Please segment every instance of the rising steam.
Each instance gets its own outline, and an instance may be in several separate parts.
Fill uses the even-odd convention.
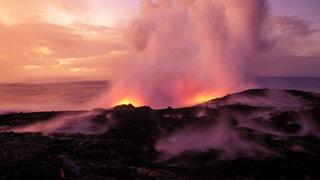
[[[111,105],[123,101],[140,102],[137,104],[145,104],[153,107],[178,106],[190,105],[219,96],[249,88],[253,85],[248,82],[248,67],[250,63],[264,48],[264,44],[261,31],[268,9],[267,1],[245,0],[161,0],[154,1],[150,0],[144,0],[139,17],[133,21],[125,32],[133,49],[125,62],[115,69],[113,80],[113,88],[108,95],[108,101]]]
[[[40,121],[25,125],[13,127],[0,126],[0,131],[29,132],[41,132],[45,134],[56,133],[73,133],[92,134],[96,134],[103,133],[110,129],[114,125],[115,121],[112,114],[105,113],[99,109],[86,112],[66,112],[49,120],[45,121]]]
[[[318,120],[319,116],[312,113],[319,110],[314,109],[314,105],[319,103],[319,94],[308,93],[309,98],[307,99],[293,91],[277,90],[251,90],[252,95],[248,91],[241,93],[229,95],[219,100],[211,101],[201,105],[203,108],[196,112],[190,124],[164,136],[157,140],[155,144],[155,149],[163,154],[159,161],[167,160],[173,157],[196,152],[206,152],[214,150],[219,152],[219,158],[224,159],[224,158],[231,159],[236,157],[245,156],[265,157],[270,156],[279,156],[281,153],[271,142],[282,140],[289,142],[285,147],[293,151],[308,152],[303,145],[289,139],[293,137],[304,137],[311,136],[320,139]],[[196,119],[198,117],[207,118],[209,123],[204,123]],[[180,120],[189,118],[185,115],[181,115]],[[217,114],[209,115],[216,110]],[[177,118],[175,117],[171,115],[172,118]]]

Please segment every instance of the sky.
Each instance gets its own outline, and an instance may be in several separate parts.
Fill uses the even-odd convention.
[[[61,78],[74,79],[87,79],[94,80],[107,79],[118,61],[129,61],[130,48],[126,39],[126,35],[129,23],[139,14],[140,4],[144,1],[134,0],[45,0],[30,0],[26,1],[14,0],[0,0],[0,82],[10,82],[25,81],[42,78],[57,79]],[[320,76],[320,0],[269,0],[270,9],[264,32],[270,44],[266,50],[250,66],[252,75],[265,76]]]

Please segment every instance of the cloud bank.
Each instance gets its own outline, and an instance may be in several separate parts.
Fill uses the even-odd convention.
[[[125,49],[125,45],[121,42],[120,38],[121,30],[117,27],[109,27],[107,23],[101,24],[99,18],[92,7],[88,2],[80,0],[64,1],[46,1],[32,0],[25,2],[12,0],[4,0],[0,2],[0,60],[1,64],[0,69],[2,75],[0,78],[0,82],[10,82],[19,81],[33,77],[90,76],[95,77],[99,76],[105,79],[105,75],[108,70],[109,63],[118,58]],[[101,6],[107,4],[102,3]]]

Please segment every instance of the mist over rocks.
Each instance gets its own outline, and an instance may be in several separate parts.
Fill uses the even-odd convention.
[[[90,111],[17,113],[0,115],[0,179],[42,178],[61,179],[144,178],[181,178],[185,177],[202,178],[306,178],[310,177],[319,178],[320,148],[320,108],[320,95],[315,93],[292,90],[252,89],[206,102],[195,106],[175,109],[170,107],[163,109],[153,109],[147,106],[137,107],[130,105],[123,105],[108,109],[97,109]],[[60,117],[64,123],[58,123]]]

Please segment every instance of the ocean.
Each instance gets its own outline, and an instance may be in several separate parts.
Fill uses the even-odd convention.
[[[44,111],[53,111],[76,110],[89,110],[95,108],[95,102],[99,101],[104,94],[112,87],[108,81],[81,81],[49,82],[46,83],[33,81],[26,83],[0,83],[0,113],[17,112]],[[256,77],[254,80],[258,88],[285,89],[292,89],[315,92],[320,93],[320,77]]]
[[[110,83],[107,81],[76,81],[54,82],[39,82],[34,81],[26,83],[0,83],[0,113],[16,112],[45,111],[78,110],[87,110],[93,108],[94,102],[98,101],[101,96],[107,92],[110,87]]]
[[[255,77],[254,79],[256,83],[259,88],[279,89],[289,89],[300,90],[304,91],[320,93],[320,77]]]

